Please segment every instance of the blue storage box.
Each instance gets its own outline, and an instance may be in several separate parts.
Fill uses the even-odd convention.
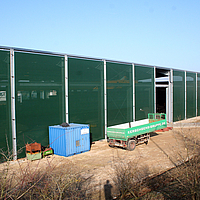
[[[85,152],[90,150],[90,132],[89,125],[79,124],[70,123],[68,127],[63,127],[59,125],[53,126],[49,126],[49,139],[50,147],[54,149],[54,154],[64,156],[69,156],[80,153]]]

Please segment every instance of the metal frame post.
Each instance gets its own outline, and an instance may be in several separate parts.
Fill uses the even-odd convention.
[[[154,113],[156,113],[156,68],[154,65]]]
[[[196,72],[196,118],[198,114],[198,108],[197,110],[198,102],[198,82],[197,81],[198,77]]]
[[[15,73],[14,56],[14,50],[12,49],[10,49],[10,74],[11,90],[11,114],[12,124],[11,122],[12,126],[12,136],[13,152],[13,160],[17,160],[17,153],[16,136],[16,122],[15,105]]]
[[[169,70],[168,75],[168,90],[166,89],[168,93],[167,95],[168,95],[166,102],[166,112],[167,120],[170,124],[171,120],[171,74]]]
[[[69,123],[68,107],[68,57],[69,56],[65,55],[65,110],[66,122]]]
[[[168,87],[170,86],[166,87],[166,93],[165,91],[166,95],[166,112],[167,122],[170,122],[170,87]]]
[[[185,70],[185,119],[187,119],[187,75]]]
[[[169,99],[170,103],[169,101],[169,122],[172,123],[173,121],[173,69],[170,69],[169,78],[169,97],[170,95]]]
[[[107,92],[106,77],[106,60],[104,60],[104,107],[105,121],[105,131],[104,129],[105,133],[105,139],[107,139]]]
[[[198,72],[197,74],[197,117],[199,112],[198,106],[199,108],[199,97],[198,93],[200,93],[200,91],[198,89],[199,89],[198,86],[198,78],[200,82],[200,77],[198,77],[198,75],[200,75]]]
[[[135,66],[133,62],[132,65],[132,69],[133,83],[133,123],[135,120]]]

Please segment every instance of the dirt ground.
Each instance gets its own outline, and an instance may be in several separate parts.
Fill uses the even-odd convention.
[[[81,169],[82,173],[85,177],[92,177],[93,186],[98,192],[98,188],[101,189],[106,183],[109,179],[110,184],[114,186],[113,179],[113,174],[114,176],[116,166],[121,163],[127,163],[130,161],[134,161],[135,165],[145,172],[148,175],[158,174],[167,170],[173,167],[180,162],[180,152],[183,157],[187,154],[187,149],[184,141],[180,137],[178,133],[179,132],[187,135],[190,134],[200,139],[200,126],[182,127],[175,127],[172,131],[152,133],[150,140],[148,144],[142,144],[138,145],[134,151],[129,151],[118,147],[112,148],[108,146],[106,140],[98,141],[93,144],[90,151],[72,156],[68,157],[64,157],[56,155],[49,156],[40,160],[33,161],[31,162],[25,158],[17,161],[12,161],[9,166],[15,171],[19,171],[19,166],[24,169],[28,164],[30,168],[41,168],[45,169],[49,164],[56,166],[60,166],[64,164],[68,164],[70,160],[70,162],[76,167]],[[200,117],[182,121],[185,123],[200,122]],[[102,194],[98,195],[102,197],[98,199],[104,199]]]

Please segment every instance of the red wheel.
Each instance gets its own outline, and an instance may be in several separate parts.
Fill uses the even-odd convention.
[[[136,145],[136,141],[134,140],[129,140],[128,143],[127,149],[131,151],[133,151],[135,149]]]

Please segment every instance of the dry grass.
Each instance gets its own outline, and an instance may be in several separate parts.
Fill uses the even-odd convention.
[[[29,164],[32,162],[20,163],[18,161],[18,168],[17,172],[11,165],[10,158],[4,163],[4,167],[0,172],[0,199],[73,199],[112,199],[112,193],[116,194],[116,199],[140,199],[144,200],[149,199],[188,199],[196,200],[200,198],[200,138],[198,132],[200,130],[192,131],[182,128],[174,130],[174,135],[177,144],[175,146],[171,151],[170,155],[165,155],[174,166],[175,167],[161,174],[153,175],[151,170],[141,162],[139,157],[133,161],[120,158],[113,160],[112,169],[112,179],[111,184],[108,180],[104,187],[98,187],[98,186],[97,180],[92,177],[86,178],[89,176],[82,169],[68,160],[61,163],[49,161],[46,158],[47,162],[46,167],[40,167],[40,161],[33,161],[34,165]],[[98,193],[98,188],[101,190],[102,194]],[[94,185],[97,185],[97,189],[94,189]],[[97,198],[94,198],[95,194]]]
[[[19,165],[20,171],[16,172],[10,171],[10,166],[8,161],[4,166],[4,169],[0,173],[0,199],[88,199],[90,198],[87,192],[88,187],[90,183],[90,179],[85,179],[82,175],[80,170],[75,166],[69,162],[64,165],[58,166],[53,166],[49,163],[45,170],[41,170],[39,166],[35,168],[31,168],[28,164],[24,169]]]
[[[188,129],[182,129],[178,131],[174,131],[174,135],[177,141],[177,148],[173,151],[173,155],[167,157],[175,167],[161,174],[148,176],[148,167],[139,167],[138,163],[133,162],[125,163],[122,162],[115,166],[115,175],[113,179],[115,183],[118,194],[117,199],[158,199],[185,199],[200,200],[200,141],[196,134],[192,134]]]

